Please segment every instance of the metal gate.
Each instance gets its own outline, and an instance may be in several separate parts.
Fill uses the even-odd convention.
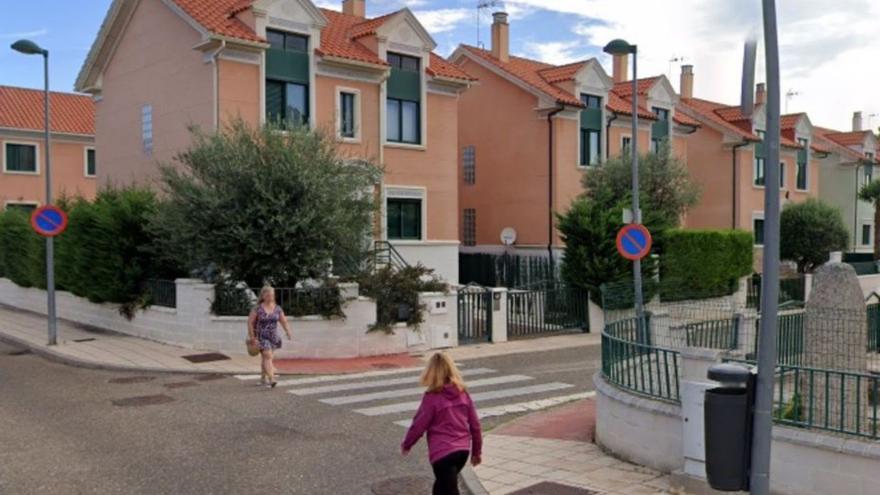
[[[485,342],[489,342],[491,338],[493,303],[493,294],[491,289],[473,286],[461,289],[458,293],[458,336],[459,344],[469,344]]]
[[[508,339],[564,332],[589,332],[588,301],[588,292],[579,289],[555,286],[551,286],[540,290],[512,290],[508,292],[507,307],[507,319]]]

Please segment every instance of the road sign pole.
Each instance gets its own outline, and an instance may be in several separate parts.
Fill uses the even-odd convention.
[[[54,237],[46,237],[46,273],[47,295],[48,335],[48,345],[57,345],[57,329],[55,295],[54,266]],[[44,151],[45,157],[46,191],[46,205],[51,205],[53,200],[52,195],[50,133],[50,107],[48,51],[43,52],[44,60],[44,103],[45,147]]]
[[[750,480],[751,493],[757,495],[768,495],[770,491],[770,478],[772,417],[774,378],[777,356],[777,327],[779,276],[780,214],[779,192],[780,158],[780,88],[779,57],[775,0],[763,0],[763,16],[767,83],[765,150],[766,150],[765,207],[761,315],[758,355],[758,369],[753,426],[752,461]]]
[[[642,221],[639,200],[639,168],[638,145],[638,96],[637,47],[632,45],[633,70],[632,89],[633,93],[632,98],[632,142],[631,146],[632,172],[632,209],[635,223],[640,225]],[[643,299],[641,265],[641,259],[633,260],[633,276],[636,315],[640,322],[643,315]]]

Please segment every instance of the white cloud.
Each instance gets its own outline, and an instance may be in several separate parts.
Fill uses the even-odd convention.
[[[526,42],[525,49],[529,57],[549,63],[559,65],[566,64],[586,58],[583,53],[584,43],[577,41],[569,42]]]
[[[466,20],[474,21],[475,17],[475,11],[468,9],[440,9],[436,10],[418,11],[413,12],[428,32],[433,34],[453,30],[461,23]]]
[[[695,91],[698,96],[732,103],[737,103],[741,73],[742,44],[748,33],[762,33],[760,2],[720,0],[507,0],[508,5],[574,15],[583,20],[574,30],[573,37],[600,48],[609,40],[620,37],[639,45],[639,75],[668,74],[674,85],[678,86],[678,68],[670,65],[670,58],[684,56],[687,62],[695,66]],[[852,111],[861,110],[867,114],[880,113],[880,104],[874,94],[875,81],[880,77],[880,64],[872,63],[880,49],[880,2],[869,0],[837,0],[831,8],[825,0],[790,0],[777,3],[779,7],[781,58],[783,76],[782,92],[795,88],[801,95],[791,100],[790,111],[808,111],[813,123],[822,123],[844,129],[848,128]],[[548,61],[566,60],[576,54],[567,40],[553,43],[533,42],[530,51]],[[763,46],[759,46],[758,82],[763,80]]]
[[[24,32],[10,33],[0,33],[0,39],[9,39],[32,38],[44,36],[48,34],[48,29],[44,28],[37,30]]]

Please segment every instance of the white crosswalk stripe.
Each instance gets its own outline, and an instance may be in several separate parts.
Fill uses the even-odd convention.
[[[408,427],[412,420],[405,417],[418,409],[424,388],[418,384],[423,367],[412,367],[399,369],[371,371],[351,374],[302,377],[279,380],[277,386],[286,387],[289,394],[299,397],[310,398],[331,406],[351,407],[350,411],[358,414],[377,417],[386,416],[395,424]],[[462,369],[462,375],[466,377],[471,397],[478,406],[479,418],[490,418],[540,410],[593,396],[594,392],[573,389],[575,385],[556,381],[540,383],[536,377],[523,374],[502,374],[491,368],[476,367]],[[241,381],[250,381],[258,379],[260,375],[236,375]]]

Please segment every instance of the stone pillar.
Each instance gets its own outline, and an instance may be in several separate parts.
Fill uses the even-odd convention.
[[[507,306],[508,300],[507,296],[508,292],[508,288],[492,288],[492,295],[493,299],[492,306],[493,313],[492,316],[491,343],[498,343],[508,341],[507,328]]]
[[[856,274],[851,265],[838,262],[830,262],[820,267],[815,273],[810,299],[807,303],[804,327],[804,348],[802,366],[867,374],[867,332],[866,309],[861,288]],[[855,431],[857,422],[864,427],[867,423],[865,413],[868,402],[867,386],[862,382],[861,398],[856,397],[856,377],[841,382],[841,374],[814,373],[812,377],[805,372],[801,374],[800,387],[805,416],[809,417],[811,401],[813,424],[828,425],[831,429],[842,428]],[[845,408],[841,416],[841,397],[846,401]],[[856,408],[856,402],[861,404],[861,411]],[[826,400],[829,404],[826,412]]]
[[[604,330],[605,320],[605,316],[603,308],[599,305],[595,303],[588,297],[588,314],[590,333],[600,333]]]

